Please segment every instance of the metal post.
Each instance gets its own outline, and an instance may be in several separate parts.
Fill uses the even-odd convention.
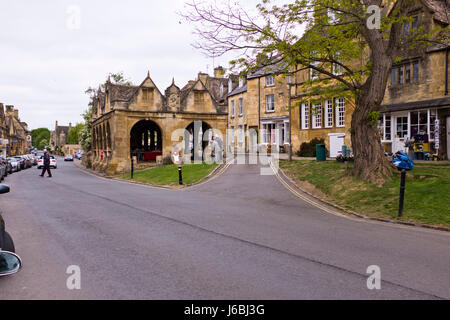
[[[402,217],[403,207],[404,201],[405,185],[406,175],[406,171],[407,170],[403,169],[401,171],[401,178],[400,191],[399,206],[398,213],[398,217]]]
[[[134,165],[133,156],[131,153],[131,179],[133,179],[134,173]]]
[[[183,184],[182,175],[182,166],[180,165],[178,166],[179,180],[179,184],[181,185]]]

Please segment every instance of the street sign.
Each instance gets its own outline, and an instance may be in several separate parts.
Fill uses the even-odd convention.
[[[28,142],[32,142],[32,136],[31,135],[27,135],[26,140]]]

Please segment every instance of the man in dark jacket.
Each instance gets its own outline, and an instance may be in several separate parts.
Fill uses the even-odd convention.
[[[46,149],[45,151],[44,149],[43,162],[43,168],[42,172],[40,176],[43,177],[46,171],[48,172],[48,177],[52,177],[52,175],[50,169],[50,156]]]

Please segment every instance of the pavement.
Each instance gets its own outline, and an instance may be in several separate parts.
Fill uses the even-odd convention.
[[[232,164],[219,176],[199,185],[179,190],[168,190],[102,178],[82,171],[72,163],[58,159],[58,170],[53,170],[53,178],[39,177],[39,171],[33,168],[8,176],[6,182],[11,188],[11,193],[0,196],[0,205],[7,228],[14,238],[17,252],[23,260],[23,269],[15,275],[0,278],[0,299],[288,299],[450,299],[450,233],[446,232],[354,219],[331,214],[292,194],[272,175],[262,175],[258,165]],[[69,290],[66,284],[68,278],[67,267],[79,266],[81,273],[81,290]],[[381,269],[381,289],[369,290],[367,268],[374,265]]]

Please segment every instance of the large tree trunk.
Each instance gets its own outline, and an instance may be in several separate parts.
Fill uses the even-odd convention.
[[[384,97],[387,80],[391,63],[390,58],[379,52],[372,52],[372,61],[374,61],[371,74],[356,96],[355,106],[355,110],[352,116],[351,127],[351,137],[354,156],[354,166],[351,174],[358,176],[363,179],[379,185],[383,184],[386,180],[391,178],[392,172],[392,166],[389,160],[385,157],[380,135],[377,126],[368,120],[368,116],[371,112],[378,111]],[[375,58],[374,54],[379,55]]]

